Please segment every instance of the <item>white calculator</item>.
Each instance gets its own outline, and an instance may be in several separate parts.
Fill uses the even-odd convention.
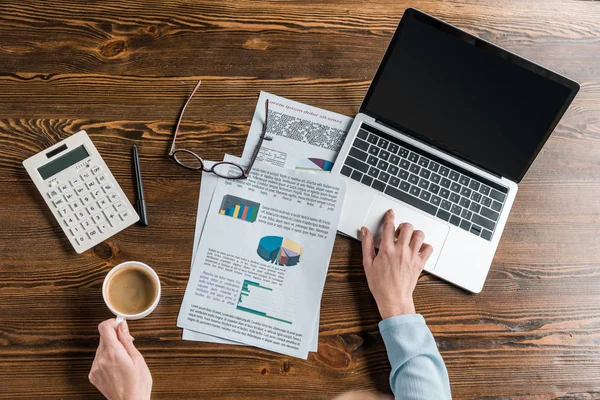
[[[77,253],[82,253],[113,235],[138,221],[139,217],[85,131],[83,130],[22,162],[22,163]]]

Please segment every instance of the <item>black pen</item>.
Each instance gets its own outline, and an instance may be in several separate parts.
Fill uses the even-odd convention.
[[[134,144],[133,149],[133,153],[135,173],[136,187],[137,201],[136,199],[137,209],[140,219],[140,223],[145,226],[149,225],[148,224],[146,209],[146,204],[144,198],[142,178],[137,147]]]

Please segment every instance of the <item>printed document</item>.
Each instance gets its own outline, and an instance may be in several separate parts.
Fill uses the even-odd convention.
[[[345,192],[344,181],[328,175],[318,175],[281,169],[257,163],[248,179],[235,181],[218,179],[201,236],[200,242],[178,319],[178,326],[210,335],[306,359],[314,337],[320,302]]]

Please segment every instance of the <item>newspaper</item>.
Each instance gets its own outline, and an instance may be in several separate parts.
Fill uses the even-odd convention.
[[[326,174],[314,174],[277,168],[257,162],[248,180],[218,180],[213,196],[178,319],[178,326],[184,328],[306,359],[312,341],[322,293],[345,193],[344,181]]]

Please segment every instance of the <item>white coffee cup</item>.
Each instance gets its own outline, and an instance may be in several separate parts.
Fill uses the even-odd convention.
[[[124,320],[137,320],[146,317],[155,310],[159,302],[161,294],[161,286],[159,277],[153,269],[145,263],[134,261],[127,261],[115,266],[106,276],[103,283],[102,292],[104,301],[108,308],[116,317],[115,328]],[[135,314],[124,314],[119,312],[113,308],[108,300],[108,292],[107,294],[109,280],[116,272],[126,267],[130,267],[131,266],[141,268],[147,271],[154,279],[157,289],[157,293],[156,298],[150,307],[142,312]]]

